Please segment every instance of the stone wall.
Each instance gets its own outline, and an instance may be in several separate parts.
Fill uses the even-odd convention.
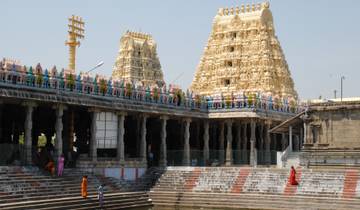
[[[327,104],[311,106],[305,118],[306,132],[306,136],[305,149],[328,149],[332,150],[336,149],[355,150],[360,150],[360,102],[355,103],[347,103]]]

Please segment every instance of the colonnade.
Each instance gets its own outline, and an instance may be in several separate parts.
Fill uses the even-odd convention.
[[[261,158],[261,163],[267,165],[271,164],[271,149],[276,147],[280,143],[283,150],[286,145],[286,136],[283,134],[280,142],[268,132],[273,122],[269,120],[251,118],[217,119],[175,118],[182,123],[182,134],[183,148],[178,149],[183,151],[182,160],[182,165],[191,165],[191,160],[190,127],[194,120],[201,123],[203,133],[201,135],[197,134],[199,141],[202,140],[202,150],[204,162],[207,163],[210,159],[210,150],[219,150],[218,159],[221,164],[230,165],[234,165],[234,151],[238,152],[237,157],[240,157],[251,166],[256,166]],[[36,103],[24,103],[25,109],[25,120],[24,129],[25,139],[24,143],[26,154],[26,163],[31,165],[32,159],[32,143],[33,113]],[[125,130],[125,123],[128,113],[124,112],[116,112],[118,117],[116,159],[121,163],[126,163],[125,150],[125,132],[135,132]],[[168,125],[168,121],[173,116],[165,115],[156,116],[161,121],[160,130],[159,165],[164,166],[168,165],[168,160],[167,156],[168,148],[167,143],[170,141],[167,139]],[[62,105],[53,106],[56,115],[55,126],[55,131],[56,135],[55,142],[55,159],[63,152],[63,121],[64,111],[67,107]],[[140,140],[138,149],[141,162],[146,163],[147,159],[147,121],[150,116],[154,118],[154,115],[140,114]],[[92,161],[97,161],[97,141],[96,137],[97,125],[97,116],[102,111],[93,109],[90,113],[92,117],[90,129],[91,136],[89,140],[89,156]],[[218,134],[215,139],[216,143],[211,143],[210,138],[213,132],[210,128],[210,124],[215,124]],[[292,135],[290,134],[290,145],[292,142]],[[256,153],[261,152],[259,155]]]

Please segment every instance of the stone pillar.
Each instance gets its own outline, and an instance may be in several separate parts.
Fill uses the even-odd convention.
[[[304,142],[304,129],[302,128],[300,128],[300,132],[299,143],[299,151],[300,151]]]
[[[97,138],[96,140],[97,125],[96,120],[97,122],[98,114],[99,114],[97,110],[94,110],[92,113],[92,119],[91,130],[91,134],[90,149],[89,154],[92,160],[93,161],[97,161]]]
[[[260,152],[260,155],[257,156],[260,157],[259,163],[264,163],[265,154],[263,153],[265,152],[264,149],[264,126],[262,121],[259,126],[259,132],[260,136],[259,134],[260,139],[259,143],[260,145],[258,147],[258,152]]]
[[[34,110],[35,104],[31,103],[27,103],[23,105],[27,106],[26,107],[26,115],[24,129],[25,129],[24,136],[25,155],[24,160],[25,158],[25,164],[30,165],[32,164],[32,131],[33,127],[32,116]]]
[[[146,153],[146,136],[147,128],[146,130],[147,118],[148,117],[147,115],[143,115],[142,118],[141,127],[141,131],[140,148],[140,158],[143,163],[147,164]]]
[[[310,123],[308,122],[306,122],[304,130],[305,133],[304,138],[305,136],[304,142],[305,140],[305,144],[310,144],[311,146],[314,142],[313,135]]]
[[[306,138],[307,136],[307,124],[305,121],[303,124],[303,140],[302,138],[303,144],[306,144],[307,142]]]
[[[247,123],[245,122],[243,126],[243,143],[242,158],[245,163],[249,162],[248,161],[248,158],[249,154],[248,156],[247,145],[248,140],[247,133]]]
[[[118,113],[118,125],[117,142],[117,159],[122,165],[125,161],[125,153],[124,141],[125,127],[124,128],[125,115],[127,114],[123,113]]]
[[[286,134],[284,133],[280,134],[282,135],[281,142],[281,148],[283,152],[286,148]]]
[[[204,121],[204,136],[203,134],[204,146],[203,150],[204,160],[205,166],[209,165],[208,164],[209,158],[209,121],[205,120],[207,121]]]
[[[265,162],[267,166],[268,164],[268,167],[271,163],[271,156],[270,149],[271,141],[270,134],[269,129],[270,131],[270,126],[271,122],[266,122],[265,133]]]
[[[250,124],[251,128],[250,145],[250,166],[255,167],[257,164],[256,151],[254,150],[256,150],[255,146],[256,140],[255,132],[256,128],[256,123],[254,119],[252,119]]]
[[[190,165],[190,145],[189,141],[190,137],[190,124],[191,120],[192,119],[188,118],[184,120],[185,124],[184,135],[184,148],[183,161],[183,165],[188,166]]]
[[[241,123],[238,123],[237,127],[236,138],[236,144],[237,142],[236,149],[236,159],[237,163],[241,163],[240,162],[241,156],[240,158],[241,152],[240,154],[241,146],[241,132],[242,126],[241,128]]]
[[[292,127],[293,126],[289,126],[289,149],[291,153],[293,150],[292,148],[293,142]]]
[[[225,164],[228,166],[232,165],[233,161],[232,142],[232,122],[233,121],[229,120],[226,122],[227,128],[227,133],[226,137],[227,139],[226,156],[226,160]]]
[[[300,150],[299,147],[300,149],[299,143],[300,145],[299,140],[299,135],[295,135],[294,138],[294,151],[299,151]]]
[[[241,142],[242,144],[241,139],[241,132],[242,126],[241,128],[241,123],[239,123],[238,122],[237,127],[236,131],[237,129],[236,136],[236,150],[240,151],[241,149]]]
[[[224,162],[224,122],[220,122],[220,127],[219,142],[219,160],[220,164],[223,164]]]
[[[199,121],[195,123],[195,127],[196,129],[195,134],[196,146],[196,150],[201,150],[200,145],[200,123]]]
[[[68,114],[69,118],[69,128],[68,132],[69,137],[68,142],[69,140],[68,149],[70,150],[67,150],[71,152],[73,151],[74,139],[74,110],[70,109],[69,110],[69,116]]]
[[[161,119],[161,131],[160,136],[161,140],[160,151],[160,156],[159,165],[163,167],[166,167],[167,165],[167,148],[166,139],[167,133],[166,129],[168,117],[166,116],[162,116]]]
[[[62,139],[63,131],[63,122],[64,106],[60,105],[54,108],[56,108],[56,116],[55,131],[56,135],[55,142],[55,155],[57,161],[59,157],[63,152],[63,137]]]

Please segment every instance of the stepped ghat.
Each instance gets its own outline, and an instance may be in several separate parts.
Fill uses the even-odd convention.
[[[198,208],[209,209],[357,209],[360,204],[359,170],[355,169],[305,169],[297,168],[297,174],[298,186],[289,185],[289,170],[285,169],[235,167],[168,167],[165,172],[150,192],[150,196],[156,209],[172,209],[176,208],[187,209],[194,209]]]
[[[297,99],[297,94],[294,88],[294,84],[285,57],[275,33],[272,14],[269,8],[269,2],[254,5],[256,4],[232,8],[220,8],[214,19],[211,33],[197,69],[191,86],[191,90],[199,94],[212,96],[221,94],[225,96],[242,94],[249,95],[260,92],[269,95],[280,97],[286,97]]]

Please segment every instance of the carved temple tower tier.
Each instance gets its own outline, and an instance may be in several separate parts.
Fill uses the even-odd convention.
[[[279,42],[275,34],[272,14],[269,8],[269,2],[260,4],[243,6],[234,8],[220,8],[214,19],[213,24],[212,31],[199,64],[192,83],[191,88],[194,92],[203,95],[213,95],[220,94],[227,95],[239,93],[256,93],[260,92],[273,95],[277,95],[281,97],[290,97],[297,98],[297,94],[294,88],[294,83],[291,77],[289,69]]]
[[[151,35],[135,32],[131,32],[127,31],[121,39],[120,43],[120,47],[119,54],[117,58],[114,66],[112,75],[113,79],[122,79],[137,83],[138,82],[142,82],[144,86],[156,84],[160,86],[164,83],[163,76],[159,59],[157,55],[156,48],[156,44]]]

